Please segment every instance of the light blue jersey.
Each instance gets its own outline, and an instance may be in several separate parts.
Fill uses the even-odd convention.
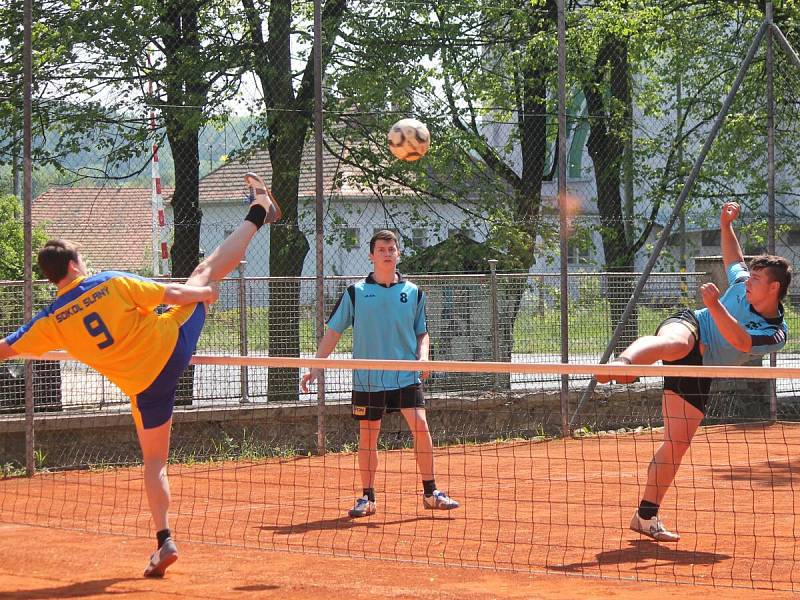
[[[417,360],[417,336],[427,332],[426,313],[426,295],[414,284],[405,280],[397,273],[398,282],[386,287],[376,282],[371,273],[365,280],[350,286],[342,295],[327,322],[328,327],[341,334],[349,327],[353,327],[353,340],[352,357],[358,359]],[[393,371],[353,370],[353,389],[357,391],[381,391],[398,389],[420,383],[419,371]]]
[[[695,314],[700,326],[700,341],[704,346],[703,365],[740,365],[751,360],[779,350],[785,345],[788,331],[784,318],[784,308],[779,304],[779,316],[772,318],[765,318],[756,311],[746,298],[745,282],[751,275],[743,263],[735,263],[727,266],[728,288],[719,300],[732,316],[751,335],[752,349],[746,353],[736,349],[724,338],[707,308],[696,310]]]

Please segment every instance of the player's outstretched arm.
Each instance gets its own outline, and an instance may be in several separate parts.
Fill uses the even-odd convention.
[[[430,343],[430,337],[428,332],[417,335],[417,359],[420,361],[429,361]],[[425,379],[429,377],[430,371],[423,370],[421,373],[421,379]]]
[[[733,202],[728,202],[723,205],[720,218],[721,236],[720,242],[724,265],[726,268],[732,264],[743,263],[744,259],[742,251],[733,228],[733,221],[740,215],[740,204]]]
[[[10,344],[9,344],[3,339],[0,343],[0,361],[5,360],[12,357],[17,355],[17,353]]]
[[[174,283],[166,284],[165,289],[163,302],[167,304],[180,306],[199,302],[212,303],[218,299],[219,293],[218,284],[214,282],[208,285],[202,286]]]
[[[741,352],[749,352],[752,347],[752,339],[750,335],[736,320],[721,303],[719,299],[720,295],[719,289],[712,283],[707,283],[701,286],[700,290],[703,301],[723,337],[735,348]]]
[[[318,358],[327,358],[335,348],[342,334],[329,327],[320,341],[315,357]],[[317,380],[323,369],[311,368],[307,374],[303,376],[300,386],[302,391],[307,393],[309,390],[308,386]]]

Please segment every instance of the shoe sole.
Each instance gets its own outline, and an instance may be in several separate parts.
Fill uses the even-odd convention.
[[[641,530],[630,526],[630,530],[640,534],[653,540],[658,542],[677,543],[680,539],[679,535],[676,539],[661,539],[657,537],[646,531]]]
[[[267,215],[265,219],[265,223],[273,223],[279,221],[282,217],[282,211],[276,199],[267,186],[264,183],[264,190],[269,200],[271,205],[265,208]],[[245,178],[250,178],[260,185],[259,176],[251,172],[245,173]],[[255,198],[257,198],[256,189],[253,185],[252,187]],[[257,203],[263,206],[261,202]]]
[[[178,560],[178,554],[173,554],[168,556],[161,561],[150,571],[145,572],[144,576],[150,578],[162,578],[164,575],[167,568],[173,564]]]
[[[352,511],[348,511],[348,516],[352,518],[361,518],[369,516],[376,514],[376,511],[365,513],[355,513]]]
[[[434,506],[430,506],[424,505],[425,510],[435,510],[446,511],[454,510],[461,507],[459,506],[461,505],[451,506],[440,506],[438,507]]]

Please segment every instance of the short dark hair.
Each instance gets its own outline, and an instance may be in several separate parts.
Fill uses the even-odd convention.
[[[394,232],[390,230],[384,229],[376,232],[372,237],[370,241],[370,254],[374,253],[374,247],[377,240],[392,241],[399,247],[399,244],[397,236]]]
[[[66,277],[70,261],[79,261],[79,245],[71,241],[58,239],[51,239],[45,243],[38,253],[37,258],[37,262],[40,270],[45,277],[52,283],[57,283]]]
[[[749,267],[750,271],[762,270],[766,271],[771,282],[777,281],[780,285],[778,299],[783,300],[786,295],[792,279],[792,268],[787,259],[779,256],[763,254],[755,257],[750,260]]]

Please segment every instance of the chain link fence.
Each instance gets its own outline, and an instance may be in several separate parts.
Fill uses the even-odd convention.
[[[209,353],[310,357],[316,345],[319,304],[327,314],[345,287],[370,270],[367,242],[378,229],[393,229],[400,236],[406,270],[430,294],[429,317],[435,358],[532,362],[560,359],[559,290],[556,2],[537,3],[440,1],[411,3],[328,0],[322,4],[320,47],[322,72],[321,139],[314,137],[313,2],[212,2],[146,2],[134,15],[115,5],[102,11],[47,1],[36,4],[34,46],[39,58],[34,79],[33,192],[34,248],[50,236],[79,241],[91,270],[116,269],[180,281],[240,223],[246,211],[244,175],[252,170],[265,178],[283,208],[284,219],[251,243],[245,264],[223,284],[220,302],[209,317],[198,351]],[[765,17],[760,7],[711,2],[688,6],[659,2],[646,4],[567,6],[566,140],[569,300],[570,360],[597,361],[677,203],[738,70]],[[747,255],[773,249],[797,265],[800,254],[797,201],[797,106],[800,71],[781,47],[771,53],[762,42],[667,239],[665,248],[618,346],[653,330],[661,318],[676,307],[697,306],[696,290],[703,276],[695,258],[719,255],[719,204],[734,199],[744,206],[737,230]],[[20,17],[13,4],[0,8],[4,34],[0,48],[0,179],[3,238],[0,248],[0,315],[4,336],[22,322],[21,154],[22,90]],[[184,409],[266,402],[314,403],[315,398],[299,395],[295,370],[197,367],[180,402]],[[33,370],[37,411],[118,411],[128,403],[116,388],[82,365],[37,363]],[[430,152],[416,163],[394,160],[385,141],[393,122],[409,115],[424,121],[433,136]],[[20,410],[21,370],[14,362],[2,364],[2,411]],[[780,6],[773,17],[792,43],[797,37],[795,8]],[[786,303],[790,332],[797,331],[798,285],[794,285]],[[328,393],[346,395],[349,381],[331,377]],[[36,283],[36,309],[52,298],[49,287]],[[781,360],[796,364],[793,333]],[[775,153],[768,152],[768,123],[773,122]],[[315,276],[324,278],[324,298],[316,297]],[[430,385],[446,391],[451,383],[444,376]],[[774,110],[769,105],[768,79],[774,78]],[[349,349],[345,338],[337,349],[344,357]]]

